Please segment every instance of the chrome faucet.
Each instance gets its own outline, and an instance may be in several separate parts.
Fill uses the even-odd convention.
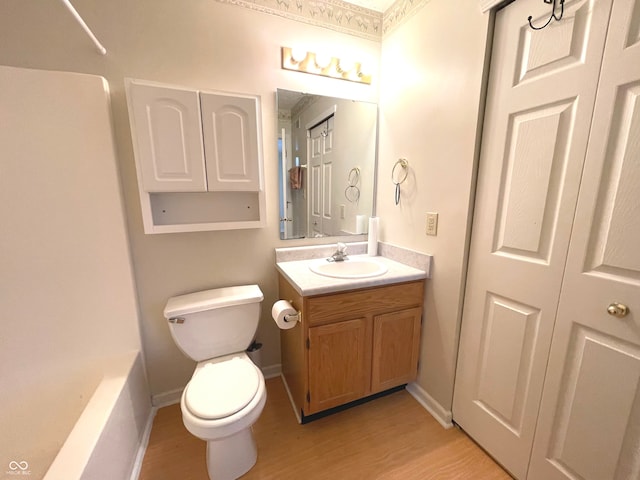
[[[337,250],[332,254],[330,258],[326,259],[329,261],[339,262],[343,261],[348,258],[347,257],[347,253],[346,252],[347,248],[345,244],[341,242],[337,242]]]

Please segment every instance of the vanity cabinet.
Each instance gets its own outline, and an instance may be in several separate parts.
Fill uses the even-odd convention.
[[[302,422],[304,417],[372,395],[415,380],[418,364],[424,284],[423,280],[321,295],[301,296],[281,274],[279,280],[280,297],[289,300],[296,309],[302,312],[302,321],[292,329],[281,331],[282,373],[293,404]]]
[[[260,120],[260,101],[258,96],[199,91],[187,88],[170,86],[139,80],[127,79],[126,87],[145,233],[253,228],[264,227],[264,198]]]

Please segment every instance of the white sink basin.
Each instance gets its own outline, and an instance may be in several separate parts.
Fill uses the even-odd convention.
[[[309,269],[316,274],[328,277],[349,279],[366,278],[379,276],[385,274],[388,270],[385,265],[370,258],[350,258],[339,262],[330,262],[325,259],[316,260],[310,263]]]

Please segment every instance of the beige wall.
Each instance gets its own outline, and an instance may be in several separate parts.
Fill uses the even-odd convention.
[[[242,283],[258,283],[266,295],[258,337],[264,343],[263,364],[271,365],[279,363],[279,334],[269,318],[270,306],[277,298],[273,247],[303,243],[278,241],[276,120],[275,89],[280,88],[372,101],[381,101],[378,206],[383,241],[435,255],[433,279],[429,281],[419,385],[447,410],[451,407],[464,263],[464,255],[480,98],[481,78],[489,19],[480,12],[476,0],[432,0],[382,40],[382,75],[375,69],[371,87],[280,70],[280,46],[300,45],[380,60],[381,45],[377,43],[212,0],[181,2],[165,0],[74,0],[74,4],[108,50],[106,58],[97,54],[83,32],[59,3],[31,0],[4,0],[0,17],[0,64],[100,74],[107,78],[111,87],[116,140],[140,305],[143,338],[152,390],[156,395],[182,387],[190,377],[194,365],[175,348],[161,313],[168,296],[200,289]],[[255,93],[262,95],[267,211],[267,228],[255,230],[154,235],[143,235],[129,126],[123,88],[125,76],[205,89]],[[402,189],[402,205],[394,206],[390,172],[398,157],[407,157],[412,171]],[[424,236],[425,214],[428,210],[440,213],[438,237]]]
[[[167,297],[185,292],[234,284],[258,283],[265,294],[258,336],[264,345],[263,364],[279,364],[279,333],[270,319],[270,307],[277,297],[273,247],[292,244],[279,241],[275,92],[277,87],[377,102],[378,84],[369,86],[280,70],[280,46],[301,45],[309,48],[322,47],[337,54],[364,55],[378,62],[381,44],[271,15],[209,0],[172,1],[166,0],[77,0],[73,3],[108,51],[106,58],[100,56],[60,2],[42,2],[34,0],[4,0],[0,11],[0,64],[66,71],[96,73],[106,77],[111,87],[116,140],[140,305],[143,339],[152,391],[155,395],[183,387],[192,374],[194,364],[180,353],[171,340],[162,312]],[[123,82],[125,76],[198,88],[260,94],[262,99],[267,212],[267,227],[263,229],[217,232],[147,235],[143,232]]]
[[[383,40],[380,104],[381,114],[377,207],[381,223],[381,240],[390,243],[434,255],[432,279],[428,282],[418,383],[444,410],[450,410],[451,406],[457,349],[468,216],[472,186],[481,85],[489,17],[481,13],[477,0],[432,0]],[[402,196],[400,205],[395,205],[391,170],[399,157],[408,158],[411,173],[401,186]],[[438,236],[425,236],[426,212],[439,212]]]

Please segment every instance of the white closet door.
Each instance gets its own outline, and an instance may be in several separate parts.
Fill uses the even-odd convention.
[[[333,208],[332,185],[333,156],[334,126],[334,118],[330,117],[309,131],[308,145],[309,171],[309,233],[311,237],[333,235]]]
[[[519,0],[500,10],[497,14],[475,208],[453,409],[453,419],[516,478],[525,479],[531,451],[563,273],[588,136],[611,4],[611,0],[566,1],[563,19],[540,31],[531,30],[527,21],[529,14],[539,26],[550,14],[550,6],[539,0]]]
[[[207,185],[200,115],[200,105],[197,91],[160,86],[130,79],[127,84],[127,91],[133,135],[136,152],[136,160],[141,187],[145,192],[178,192],[207,191]]]
[[[640,0],[615,0],[613,7],[602,71],[562,292],[530,469],[529,479],[540,480],[568,479],[601,480],[621,480],[640,479]],[[607,309],[613,302],[628,306],[629,314],[619,317],[608,314]]]
[[[339,232],[334,232],[334,207],[333,186],[334,150],[334,117],[327,118],[326,127],[326,131],[323,138],[322,170],[323,205],[322,209],[323,221],[322,223],[324,235],[335,235]]]

